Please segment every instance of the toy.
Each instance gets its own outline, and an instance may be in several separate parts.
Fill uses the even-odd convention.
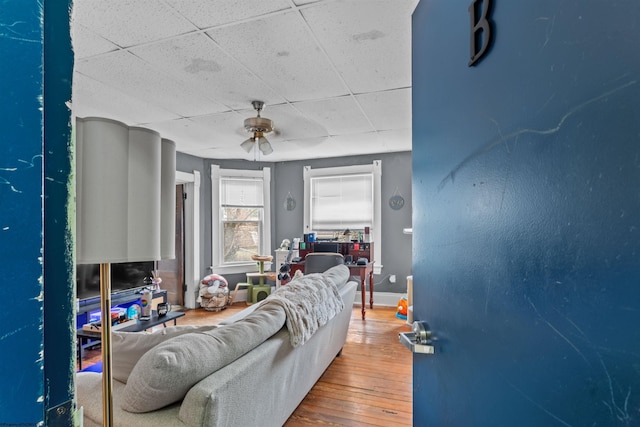
[[[408,306],[408,302],[406,297],[403,297],[398,303],[396,316],[397,318],[406,320],[407,318]]]

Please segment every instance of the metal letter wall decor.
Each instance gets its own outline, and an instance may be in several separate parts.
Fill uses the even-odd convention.
[[[485,55],[492,42],[492,35],[491,33],[492,25],[489,19],[489,15],[491,11],[491,0],[473,0],[468,9],[470,20],[470,60],[467,66],[472,66]],[[479,44],[481,46],[478,52]],[[477,12],[480,12],[479,17]]]

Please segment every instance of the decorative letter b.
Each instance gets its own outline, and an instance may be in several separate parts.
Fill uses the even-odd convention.
[[[471,66],[479,60],[485,53],[491,42],[491,24],[488,19],[488,15],[490,10],[490,0],[473,0],[468,9],[470,18],[470,60],[467,66]],[[482,10],[480,16],[476,19],[477,12],[480,2],[482,5]],[[478,52],[478,44],[482,44],[480,49]]]

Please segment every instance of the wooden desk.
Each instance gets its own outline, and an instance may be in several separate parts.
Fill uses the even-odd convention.
[[[366,281],[367,275],[369,278],[369,304],[371,309],[373,309],[373,301],[374,285],[373,272],[374,260],[365,265],[345,264],[349,268],[351,276],[356,276],[360,278],[361,285],[362,307],[362,320],[365,320],[366,308]]]

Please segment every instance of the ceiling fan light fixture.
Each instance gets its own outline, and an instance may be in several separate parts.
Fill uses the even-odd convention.
[[[244,120],[244,126],[246,130],[254,135],[241,144],[241,146],[248,154],[253,148],[254,144],[257,144],[260,151],[264,156],[272,153],[273,149],[269,141],[264,136],[265,133],[269,133],[273,131],[273,121],[269,119],[260,116],[260,112],[264,106],[264,102],[260,101],[253,101],[252,104],[257,113],[257,117],[248,118]]]
[[[240,146],[248,153],[253,149],[254,142],[255,142],[253,137],[250,137],[250,138],[244,141]]]
[[[271,145],[267,139],[263,136],[257,138],[259,148],[263,155],[268,155],[272,153],[273,149]]]

